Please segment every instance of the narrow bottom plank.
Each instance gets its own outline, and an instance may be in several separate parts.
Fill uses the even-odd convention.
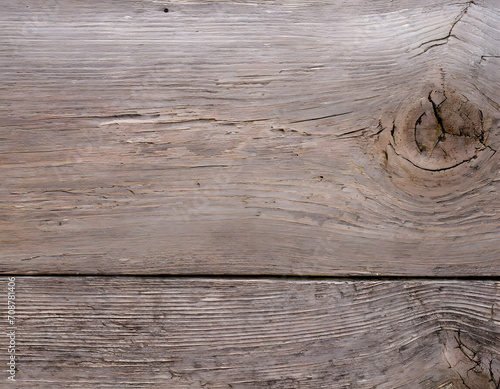
[[[16,382],[8,380],[8,371],[2,368],[1,387],[24,388],[205,388],[271,388],[275,389],[318,388],[370,388],[387,389],[404,388],[479,389],[500,387],[500,283],[492,281],[425,280],[419,281],[336,281],[324,280],[106,277],[17,277],[15,281]],[[2,347],[1,364],[6,367],[8,355],[6,345]],[[1,284],[6,295],[8,280],[6,276]],[[5,333],[9,324],[2,320]]]

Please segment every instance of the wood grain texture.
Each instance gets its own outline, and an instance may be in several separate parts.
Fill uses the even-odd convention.
[[[2,0],[0,15],[0,179],[0,272],[27,274],[81,273],[160,274],[447,275],[500,275],[499,167],[500,41],[500,14],[496,0],[456,1],[275,1],[112,1]]]
[[[29,388],[237,388],[310,389],[329,388],[494,389],[500,386],[500,283],[490,281],[397,281],[321,281],[226,279],[95,277],[18,277],[16,281],[18,361],[17,384],[10,387]]]

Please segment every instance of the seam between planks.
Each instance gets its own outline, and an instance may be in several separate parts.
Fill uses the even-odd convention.
[[[451,281],[500,281],[500,276],[399,276],[382,276],[370,275],[348,276],[331,276],[269,275],[253,275],[219,274],[177,274],[179,275],[167,274],[111,274],[74,273],[64,274],[59,273],[51,274],[36,274],[4,273],[0,276],[7,277],[19,277],[42,278],[56,277],[79,278],[89,277],[98,278],[152,278],[175,279],[208,279],[231,280],[261,280],[284,281]]]

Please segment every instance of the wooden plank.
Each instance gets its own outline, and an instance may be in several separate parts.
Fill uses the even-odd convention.
[[[467,2],[334,0],[218,1],[174,0],[167,5],[157,1],[104,1],[94,2],[43,0],[30,2],[2,0],[0,14],[0,178],[0,249],[0,273],[242,274],[371,275],[500,275],[498,150],[500,13],[495,0]]]
[[[213,388],[377,388],[474,389],[499,388],[500,379],[500,283],[491,281],[325,281],[274,279],[218,279],[99,277],[17,277],[16,282],[16,301],[17,381],[11,388]],[[5,364],[6,352],[1,352],[0,363]],[[6,276],[2,281],[2,290],[7,288]]]

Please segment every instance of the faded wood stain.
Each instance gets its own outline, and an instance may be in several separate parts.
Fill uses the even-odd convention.
[[[91,2],[48,0],[19,1],[2,0],[0,15],[0,273],[18,276],[20,330],[19,387],[76,388],[442,388],[500,388],[498,295],[500,271],[499,177],[500,117],[500,11],[496,0],[459,2],[338,0],[262,1],[136,0]],[[326,279],[284,279],[280,276],[322,276]]]

